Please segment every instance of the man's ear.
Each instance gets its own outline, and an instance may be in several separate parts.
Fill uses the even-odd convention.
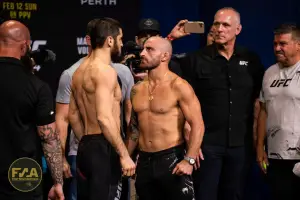
[[[113,46],[115,41],[114,40],[112,36],[108,36],[106,40],[107,43],[109,47],[112,47]]]
[[[236,32],[236,36],[240,34],[242,30],[242,25],[240,23],[237,27]]]
[[[25,41],[20,45],[20,48],[23,56],[24,55],[25,55],[27,51],[27,47],[29,46],[29,47],[31,46],[26,44],[28,43]]]
[[[91,39],[89,35],[86,35],[85,40],[86,38],[86,42],[88,46],[91,46]]]
[[[162,54],[162,57],[161,61],[165,62],[170,59],[170,54],[167,52],[166,52]]]
[[[297,52],[300,53],[300,40],[295,41],[297,42],[296,45],[297,45],[296,48]]]

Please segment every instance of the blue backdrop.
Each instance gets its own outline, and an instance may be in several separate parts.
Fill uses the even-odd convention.
[[[240,12],[243,28],[242,32],[238,38],[238,43],[252,49],[260,55],[265,67],[268,67],[274,63],[273,48],[273,28],[280,23],[285,22],[295,22],[300,23],[300,0],[285,0],[284,2],[271,0],[253,0],[251,1],[231,0],[164,0],[143,0],[142,3],[141,17],[152,17],[158,20],[161,24],[162,34],[165,36],[180,19],[197,20],[205,21],[207,31],[212,23],[215,12],[220,8],[227,6],[233,7]],[[205,35],[193,35],[186,38],[174,42],[174,50],[176,53],[187,52],[198,49],[201,45],[205,45]]]

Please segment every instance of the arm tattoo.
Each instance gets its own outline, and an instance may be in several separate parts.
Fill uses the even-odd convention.
[[[133,85],[130,96],[130,100],[133,101],[133,97],[135,96],[137,92],[134,86]]]
[[[132,110],[131,116],[130,123],[129,127],[130,137],[129,139],[135,142],[137,142],[139,136],[138,123],[137,114]]]
[[[44,154],[50,169],[54,183],[57,184],[55,183],[63,184],[63,175],[62,156],[62,152],[59,137],[56,131],[53,127],[49,125],[45,125],[38,128],[40,137],[41,137]]]
[[[129,130],[129,139],[135,142],[137,142],[139,136],[138,123],[138,119],[136,111],[135,113],[132,107],[131,117],[130,119]],[[136,88],[134,87],[136,86],[133,86],[131,92],[130,98],[132,105],[133,103],[133,99],[137,92]]]

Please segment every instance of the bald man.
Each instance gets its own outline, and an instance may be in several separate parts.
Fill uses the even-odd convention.
[[[6,21],[0,27],[0,89],[2,97],[0,101],[0,158],[1,162],[0,167],[0,199],[8,199],[15,200],[19,199],[26,200],[43,200],[42,185],[37,186],[28,184],[28,181],[20,182],[13,187],[8,180],[8,172],[11,164],[18,159],[26,157],[36,161],[41,167],[42,161],[42,148],[52,174],[54,185],[49,192],[48,199],[55,199],[63,200],[64,198],[62,187],[63,183],[62,162],[62,154],[59,140],[55,124],[55,119],[53,103],[53,98],[49,86],[32,74],[30,70],[25,69],[21,61],[22,57],[29,53],[30,49],[30,34],[28,29],[22,23],[15,21]],[[27,192],[22,192],[26,186]],[[26,168],[32,166],[22,166]]]
[[[151,37],[145,42],[143,51],[141,53],[141,68],[147,69],[149,72],[147,79],[136,84],[131,91],[131,100],[133,108],[130,126],[126,144],[131,155],[138,144],[139,156],[137,166],[136,190],[140,200],[175,200],[190,200],[194,199],[194,193],[193,184],[191,176],[196,160],[202,140],[204,128],[200,106],[200,104],[191,86],[186,82],[168,69],[168,64],[171,58],[172,52],[171,44],[167,40],[160,37]],[[190,140],[187,146],[185,144],[182,130],[186,120],[191,126]]]
[[[264,70],[259,58],[256,54],[243,47],[236,44],[236,39],[242,29],[241,21],[239,12],[232,8],[228,7],[219,10],[215,13],[212,30],[214,31],[214,43],[205,47],[198,51],[188,54],[180,63],[183,73],[183,78],[187,80],[194,89],[197,96],[201,104],[205,126],[205,132],[202,146],[201,147],[204,158],[201,162],[200,168],[193,174],[196,197],[197,200],[215,200],[219,199],[229,200],[242,199],[244,184],[250,168],[251,162],[255,163],[255,157],[252,139],[254,122],[254,105],[259,96]]]

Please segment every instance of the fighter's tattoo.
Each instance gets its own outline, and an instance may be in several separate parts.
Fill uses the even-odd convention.
[[[137,141],[139,137],[138,122],[137,114],[132,110],[131,115],[131,117],[129,127],[129,139],[135,142],[137,142]]]
[[[137,92],[135,88],[136,87],[132,87],[131,93],[130,96],[130,100],[132,101],[134,96],[135,96]]]
[[[45,158],[46,158],[48,164],[51,171],[52,177],[55,184],[57,183],[62,184],[63,184],[63,170],[62,153],[60,141],[59,137],[57,133],[53,128],[51,125],[46,125],[38,128],[39,134],[42,141],[42,144]]]

